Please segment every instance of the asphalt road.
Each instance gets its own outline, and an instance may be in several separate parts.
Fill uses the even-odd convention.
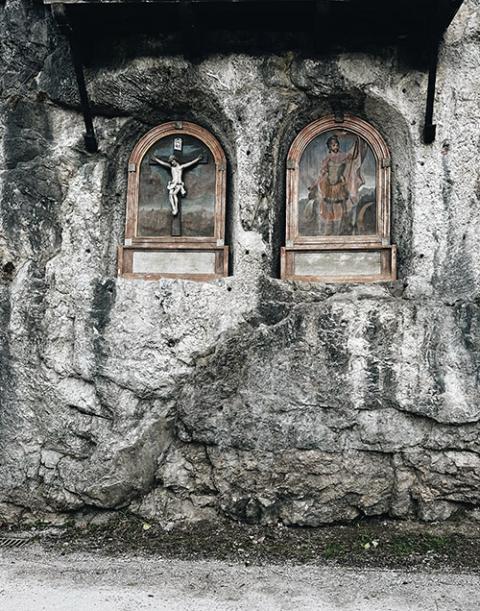
[[[368,570],[307,566],[248,566],[217,562],[193,562],[133,557],[111,558],[100,555],[75,553],[62,556],[45,553],[40,547],[30,547],[17,550],[1,550],[0,555],[0,611],[135,611],[139,610],[198,611],[312,610],[319,611],[480,611],[480,575],[422,572]]]

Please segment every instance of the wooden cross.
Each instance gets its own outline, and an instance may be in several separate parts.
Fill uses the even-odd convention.
[[[178,211],[176,215],[171,215],[171,237],[178,237],[182,235],[182,199],[179,195],[178,200]],[[186,163],[195,157],[195,151],[189,155],[190,159],[186,158],[183,153],[183,139],[180,137],[175,137],[173,141],[172,153],[175,157],[180,165]],[[196,163],[201,164],[208,164],[208,157],[203,152],[199,146],[199,148],[197,156],[202,155],[202,158]],[[149,164],[158,167],[163,167],[153,160],[151,158]],[[169,157],[157,157],[162,161],[169,163]]]

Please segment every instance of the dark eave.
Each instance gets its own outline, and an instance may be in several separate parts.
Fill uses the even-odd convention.
[[[176,32],[181,34],[182,52],[192,57],[200,57],[214,51],[229,51],[229,43],[233,52],[239,32],[250,32],[253,36],[250,51],[255,52],[278,52],[291,49],[314,55],[344,51],[374,52],[385,47],[398,47],[413,67],[429,70],[424,138],[427,143],[434,141],[433,107],[438,49],[444,33],[464,0],[139,0],[43,0],[51,9],[69,37],[87,128],[87,147],[95,151],[96,145],[86,87],[83,76],[83,62],[89,41],[131,36],[137,33],[162,37]]]

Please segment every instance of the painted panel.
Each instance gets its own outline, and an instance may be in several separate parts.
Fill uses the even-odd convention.
[[[317,276],[347,276],[351,277],[358,276],[368,276],[381,274],[381,251],[368,252],[364,251],[333,251],[315,252],[305,251],[305,252],[295,252],[295,268],[294,275]]]
[[[215,273],[215,252],[191,251],[137,251],[133,253],[133,258],[132,273],[158,274],[211,274]]]
[[[297,228],[300,236],[336,236],[371,235],[377,233],[376,186],[376,161],[372,150],[364,139],[344,129],[331,129],[320,134],[309,143],[302,154],[299,165],[298,206]]]
[[[183,134],[177,136],[171,135],[160,139],[147,151],[141,163],[139,189],[137,233],[138,237],[162,237],[174,235],[180,235],[184,237],[214,237],[215,215],[215,190],[216,168],[213,156],[208,147],[199,139],[193,136]],[[175,219],[180,227],[179,233],[172,232],[172,223]],[[172,197],[178,202],[178,213],[172,208]],[[176,165],[176,170],[172,170],[172,165]]]

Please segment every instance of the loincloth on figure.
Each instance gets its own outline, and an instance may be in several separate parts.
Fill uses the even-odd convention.
[[[167,189],[170,191],[176,190],[177,189],[184,190],[184,183],[183,181],[179,182],[175,182],[171,181],[167,184]]]

